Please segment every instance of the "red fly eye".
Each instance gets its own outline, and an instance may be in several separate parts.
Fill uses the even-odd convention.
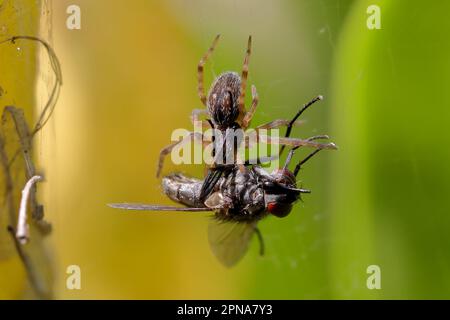
[[[270,202],[269,204],[268,202],[267,210],[272,214],[276,216],[281,218],[287,216],[290,212],[292,209],[292,204],[288,203]]]

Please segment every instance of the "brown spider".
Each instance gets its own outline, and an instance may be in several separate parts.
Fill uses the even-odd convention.
[[[190,117],[193,124],[200,121],[203,127],[211,127],[225,133],[227,129],[241,129],[245,131],[249,126],[258,104],[258,98],[256,87],[252,84],[252,103],[248,112],[245,107],[245,95],[247,83],[249,59],[251,54],[252,37],[249,37],[247,49],[244,60],[241,76],[234,72],[224,72],[215,79],[207,96],[204,89],[204,65],[214,50],[221,35],[217,35],[210,47],[201,59],[198,65],[198,93],[201,101],[207,109],[194,109]],[[317,143],[312,140],[327,138],[327,136],[317,136],[306,139],[289,138],[292,126],[298,125],[297,118],[312,104],[323,98],[318,96],[305,105],[292,120],[278,119],[256,127],[257,140],[266,142],[268,144],[281,144],[280,156],[286,146],[291,146],[295,148],[302,146],[306,146],[318,149],[336,149],[334,143],[324,144]],[[209,144],[211,138],[206,138],[201,132],[191,132],[179,141],[171,144],[161,150],[157,170],[157,177],[159,177],[163,166],[164,159],[177,145],[181,146],[194,140],[205,145]],[[225,167],[216,168],[213,166],[205,180],[202,190],[202,198],[206,197],[220,178]],[[259,134],[259,130],[279,128],[284,126],[288,127],[285,137],[273,139],[269,136]],[[203,122],[198,120],[201,115],[206,115],[210,118]],[[216,145],[213,150],[213,157],[215,152]],[[250,147],[246,142],[245,147]]]

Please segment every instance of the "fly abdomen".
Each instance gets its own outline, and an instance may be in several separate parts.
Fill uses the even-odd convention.
[[[165,176],[162,180],[162,185],[164,193],[171,199],[176,202],[183,204],[190,207],[205,207],[204,203],[200,199],[200,193],[202,185],[202,181],[194,178],[190,178],[185,176],[181,174],[170,174],[172,175]]]

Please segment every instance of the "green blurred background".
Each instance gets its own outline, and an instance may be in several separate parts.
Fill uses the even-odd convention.
[[[70,31],[65,27],[66,9],[73,1],[53,1],[52,42],[61,62],[65,81],[54,118],[41,134],[37,159],[45,170],[47,182],[41,195],[54,230],[50,239],[54,260],[56,298],[119,299],[229,299],[450,298],[450,206],[445,198],[450,194],[449,108],[450,62],[450,21],[444,16],[450,9],[450,1],[362,0],[242,1],[179,0],[161,1],[136,0],[130,1],[78,0],[82,15],[82,29]],[[302,171],[303,186],[313,190],[285,219],[268,218],[259,224],[266,243],[266,255],[259,258],[257,243],[253,242],[249,253],[238,266],[230,270],[220,266],[209,250],[206,233],[208,219],[202,214],[156,213],[152,214],[124,213],[105,207],[108,202],[137,202],[171,204],[163,195],[155,171],[159,150],[168,143],[174,128],[190,128],[189,116],[192,109],[202,107],[196,92],[196,68],[198,61],[217,33],[222,34],[222,39],[206,68],[207,83],[224,70],[240,70],[249,33],[254,41],[249,80],[259,89],[260,105],[252,125],[292,116],[302,104],[317,94],[323,94],[326,99],[305,114],[306,125],[293,131],[296,138],[327,132],[339,146],[339,151],[322,153]],[[9,281],[3,281],[2,298],[20,298],[27,286],[20,265],[0,261],[0,278],[8,273]],[[82,274],[82,290],[66,290],[67,265],[80,265]],[[381,7],[381,30],[368,30],[366,7],[375,3]],[[382,290],[367,290],[368,265],[380,265]],[[204,172],[201,166],[177,167],[166,162],[165,173],[180,170],[200,177]]]

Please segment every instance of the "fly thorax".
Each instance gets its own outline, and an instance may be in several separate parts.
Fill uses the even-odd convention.
[[[236,166],[235,170],[223,179],[220,184],[220,190],[224,197],[232,200],[232,205],[228,213],[228,218],[237,221],[251,221],[257,219],[259,219],[261,214],[264,213],[264,197],[263,190],[259,188],[255,176],[246,168],[242,173],[237,165]]]
[[[263,190],[256,186],[254,185],[247,189],[247,190],[244,195],[244,198],[242,202],[245,204],[244,209],[248,214],[254,216],[260,213],[265,208],[264,195]]]

